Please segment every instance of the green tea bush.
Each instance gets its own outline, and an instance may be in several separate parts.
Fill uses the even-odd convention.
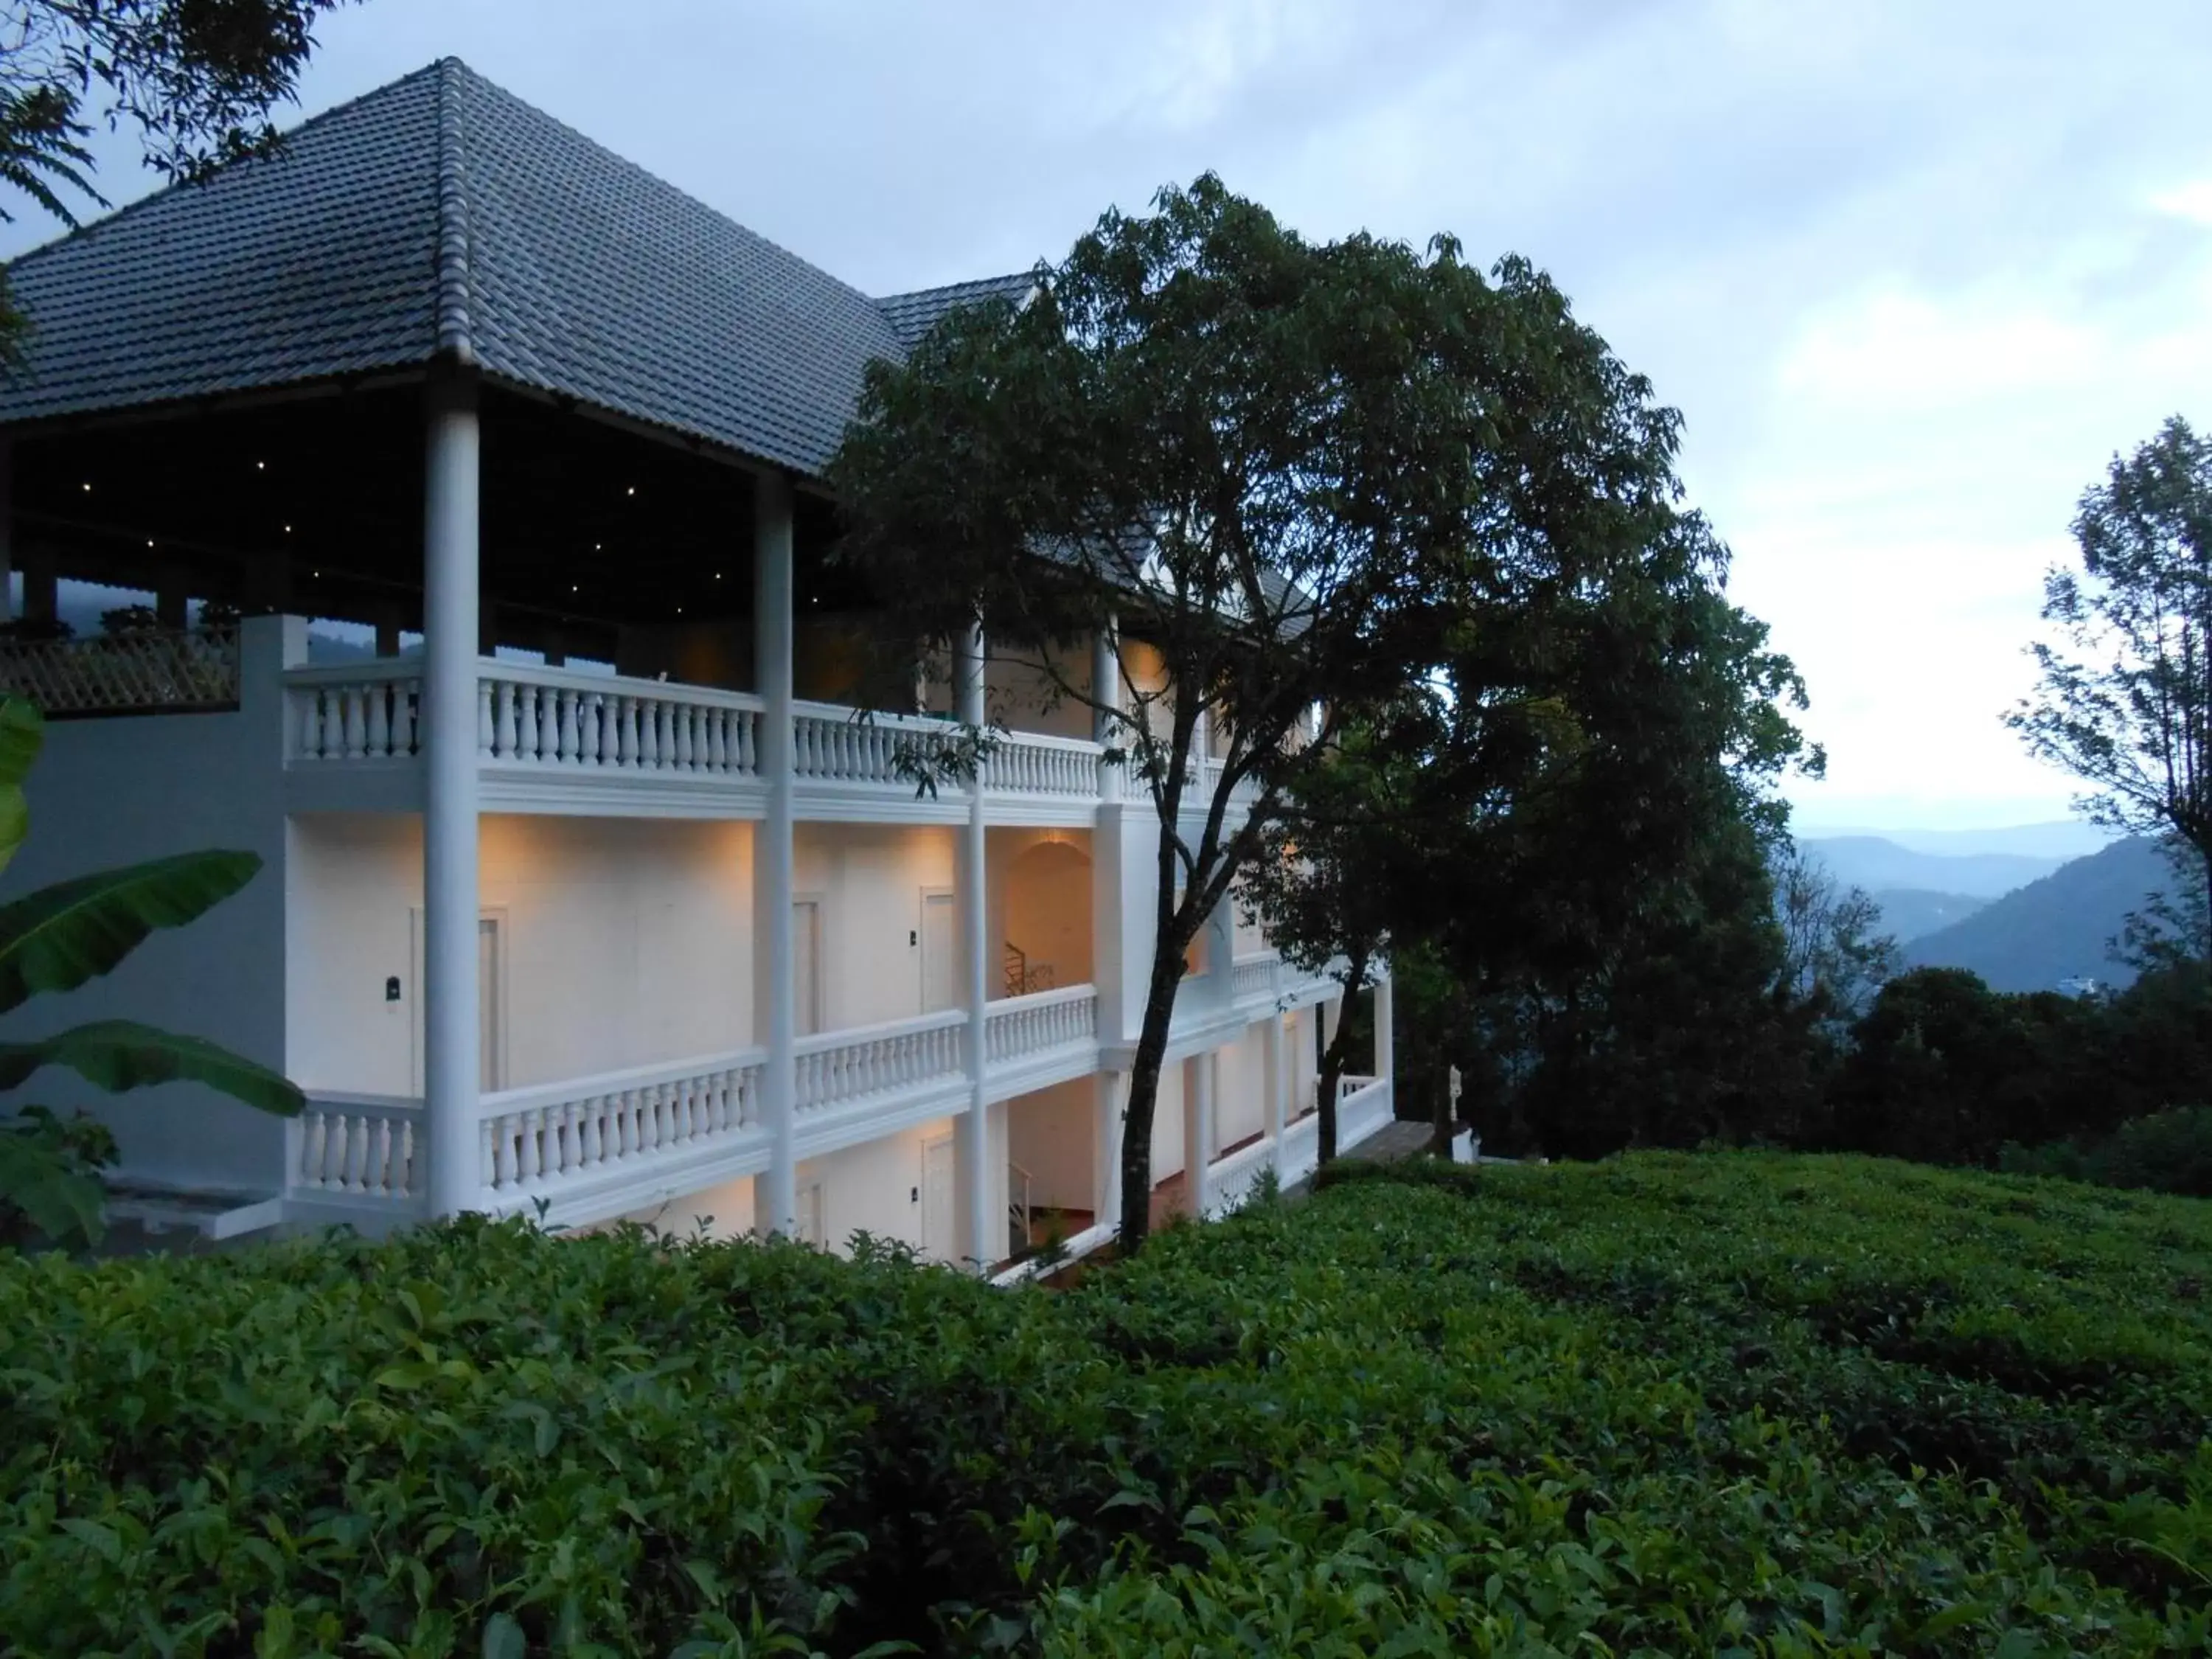
[[[88,1265],[0,1256],[0,1366],[12,1400],[0,1440],[0,1650],[33,1654],[2197,1654],[2212,1643],[2212,1214],[2193,1201],[1844,1158],[1644,1154],[1594,1166],[1347,1172],[1304,1203],[1260,1205],[1218,1225],[1175,1229],[1068,1291],[1000,1291],[866,1245],[848,1262],[791,1247],[674,1243],[634,1231],[556,1240],[514,1224],[441,1226],[378,1245],[340,1237],[222,1256]]]

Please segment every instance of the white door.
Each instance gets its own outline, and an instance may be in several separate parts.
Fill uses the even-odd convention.
[[[793,1000],[794,1035],[800,1038],[818,1033],[822,1028],[820,903],[817,899],[806,898],[793,900],[793,982],[789,991]]]
[[[826,1209],[823,1183],[817,1180],[801,1186],[797,1193],[796,1238],[818,1249],[827,1249]]]
[[[504,1087],[503,1004],[501,977],[504,953],[500,919],[493,916],[480,917],[478,933],[479,1038],[480,1047],[480,1093],[491,1093]]]
[[[922,1249],[924,1255],[938,1261],[952,1261],[957,1255],[957,1238],[955,1212],[955,1166],[953,1139],[948,1134],[926,1142],[922,1149]]]
[[[507,963],[504,909],[481,914],[478,929],[479,1055],[479,1092],[487,1093],[505,1088],[507,1073],[505,967]],[[422,996],[413,995],[409,1060],[411,1091],[418,1097],[424,1092],[426,1047]],[[410,914],[410,964],[412,986],[419,988],[425,982],[423,917],[420,907],[413,907]]]
[[[934,1012],[958,1006],[962,1000],[959,992],[956,896],[951,890],[925,890],[922,895],[921,925],[922,1012]]]

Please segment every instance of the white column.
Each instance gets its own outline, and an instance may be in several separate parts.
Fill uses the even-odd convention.
[[[1125,1073],[1108,1071],[1095,1076],[1095,1121],[1093,1196],[1095,1224],[1116,1226],[1120,1218],[1121,1170],[1124,1103],[1127,1078]]]
[[[1114,743],[1126,750],[1126,732],[1115,717],[1122,708],[1118,619],[1109,613],[1094,635],[1091,679],[1094,709],[1094,741],[1102,744]],[[1121,799],[1126,765],[1108,765],[1101,762],[1100,793],[1106,799]]]
[[[1392,983],[1388,977],[1377,979],[1373,988],[1374,1073],[1377,1078],[1388,1078],[1393,1074],[1394,1048],[1394,1001]]]
[[[11,574],[15,568],[13,525],[13,440],[0,435],[0,623],[13,618]]]
[[[1289,1085],[1285,1021],[1279,1012],[1267,1018],[1263,1053],[1263,1079],[1266,1132],[1273,1143],[1273,1164],[1279,1182],[1285,1181],[1285,1137],[1286,1117],[1285,1102]]]
[[[980,773],[970,783],[969,819],[962,832],[959,883],[968,950],[965,957],[969,1103],[957,1127],[955,1152],[958,1183],[966,1198],[961,1253],[981,1271],[987,1270],[1007,1253],[1002,1224],[994,1234],[993,1196],[996,1189],[984,1095],[985,1035],[992,942],[988,936],[986,815],[982,778]],[[984,641],[980,627],[972,627],[956,645],[953,680],[954,716],[969,726],[981,727],[985,719]]]
[[[1214,1088],[1218,1055],[1211,1052],[1192,1058],[1187,1064],[1185,1081],[1184,1141],[1185,1188],[1190,1215],[1203,1219],[1209,1196],[1207,1170],[1216,1152]]]
[[[758,764],[767,788],[766,811],[755,841],[756,926],[766,948],[757,957],[762,979],[755,1006],[763,1018],[761,1105],[770,1139],[770,1167],[756,1183],[756,1231],[789,1237],[796,1229],[793,744],[793,545],[792,492],[787,478],[765,473],[754,480],[755,657],[757,694],[764,704],[759,722]]]
[[[473,382],[458,379],[434,380],[428,397],[425,486],[423,751],[426,768],[424,945],[425,1112],[428,1137],[430,1206],[436,1216],[453,1216],[478,1206],[483,1182],[479,1125],[478,805],[479,431]]]

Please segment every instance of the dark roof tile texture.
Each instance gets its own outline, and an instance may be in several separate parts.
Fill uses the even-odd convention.
[[[820,473],[842,436],[871,358],[897,356],[948,307],[970,299],[1026,293],[1028,276],[998,278],[874,301],[747,230],[449,59],[301,125],[275,158],[235,167],[204,185],[169,190],[15,263],[9,277],[33,326],[26,372],[0,380],[0,423],[123,408],[422,363],[442,349],[473,360],[489,374],[699,438],[808,475]]]

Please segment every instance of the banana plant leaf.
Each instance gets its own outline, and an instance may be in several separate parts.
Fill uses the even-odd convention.
[[[242,887],[259,870],[261,860],[252,853],[215,850],[174,855],[112,871],[101,872],[50,885],[0,908],[0,1012],[16,1007],[33,994],[71,989],[113,969],[154,930],[187,924]]]
[[[132,1021],[118,1019],[90,1023],[35,1042],[0,1043],[0,1091],[14,1088],[41,1067],[58,1065],[71,1069],[102,1090],[116,1092],[173,1081],[197,1082],[259,1109],[286,1117],[298,1114],[304,1106],[304,1094],[280,1073],[202,1038],[176,1035]]]
[[[99,1180],[71,1166],[63,1151],[40,1136],[9,1127],[0,1129],[0,1200],[17,1209],[45,1238],[66,1246],[81,1240],[87,1246],[97,1243],[105,1232],[104,1189]]]
[[[43,719],[35,706],[19,696],[0,696],[0,870],[4,868],[24,842],[28,828],[27,805],[21,786],[43,744]]]

